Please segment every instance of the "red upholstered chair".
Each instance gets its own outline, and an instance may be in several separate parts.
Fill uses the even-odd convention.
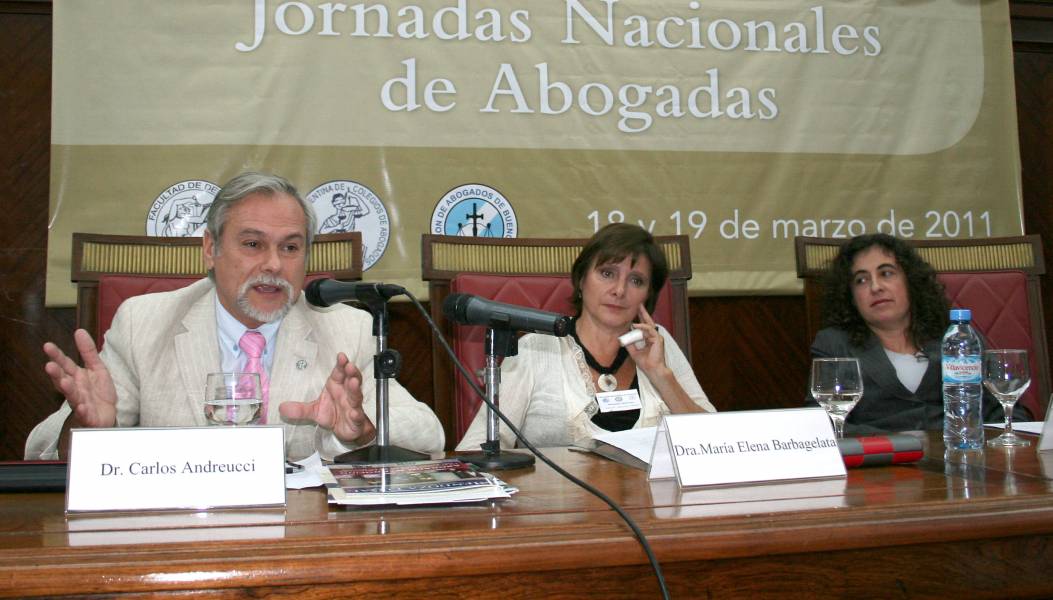
[[[442,303],[450,293],[468,293],[500,302],[573,315],[572,290],[569,274],[572,263],[587,239],[501,239],[436,236],[428,234],[422,238],[423,276],[429,283],[429,295],[432,316],[460,359],[472,373],[480,374],[485,362],[484,348],[485,328],[480,326],[459,326],[448,322],[442,312]],[[668,329],[689,358],[690,350],[686,282],[692,276],[687,236],[656,237],[666,254],[670,269],[669,281],[660,293],[654,315],[655,321]],[[433,341],[435,411],[444,425],[448,446],[452,448],[461,439],[481,403],[464,379],[455,370],[438,342]],[[482,388],[482,378],[477,376],[477,382]]]
[[[909,240],[923,258],[935,268],[952,306],[972,309],[974,323],[986,338],[990,348],[1029,348],[1033,383],[1020,401],[1039,421],[1045,417],[1050,390],[1050,369],[1039,279],[1045,272],[1040,236],[1031,235],[1018,237],[951,240]],[[828,264],[836,255],[845,239],[797,237],[796,241],[797,276],[803,279],[808,319],[809,344],[821,326],[822,277]]]
[[[117,308],[126,298],[140,294],[174,290],[190,284],[206,275],[201,249],[201,238],[134,236],[74,233],[71,280],[77,284],[77,325],[91,333],[100,349]],[[361,234],[357,232],[317,235],[308,262],[308,278],[326,276],[344,280],[360,280],[362,272]]]
[[[953,306],[972,309],[974,325],[985,334],[988,348],[1024,348],[1030,350],[1029,357],[1032,374],[1032,384],[1019,401],[1024,406],[1038,419],[1042,419],[1046,413],[1049,394],[1048,354],[1034,351],[1036,345],[1045,346],[1045,335],[1036,340],[1033,334],[1033,319],[1028,300],[1028,277],[1023,271],[1013,271],[982,273],[941,273],[938,278],[945,286],[946,295]],[[1037,303],[1038,317],[1041,323],[1041,303]],[[1042,386],[1038,378],[1046,366],[1045,375],[1041,375]]]
[[[98,283],[98,291],[95,327],[91,332],[99,349],[103,346],[104,334],[109,329],[117,309],[124,300],[130,297],[143,294],[170,291],[184,287],[200,279],[200,277],[173,277],[129,275],[107,275],[100,276]]]

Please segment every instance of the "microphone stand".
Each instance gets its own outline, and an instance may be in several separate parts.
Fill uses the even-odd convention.
[[[487,329],[485,341],[486,351],[486,362],[485,369],[487,405],[487,441],[481,445],[482,452],[455,455],[457,459],[477,466],[485,470],[499,470],[520,468],[533,465],[535,460],[532,454],[509,451],[501,452],[499,435],[499,420],[491,406],[499,406],[500,371],[498,367],[498,357],[515,356],[518,352],[518,338],[512,329],[491,324]]]
[[[389,379],[397,376],[401,363],[401,355],[395,350],[387,348],[387,338],[389,331],[387,300],[396,293],[375,289],[369,293],[361,293],[358,300],[367,307],[373,316],[373,334],[377,340],[374,364],[376,407],[376,444],[341,454],[333,459],[337,463],[368,463],[405,462],[431,459],[429,455],[391,445],[389,441],[389,415],[388,406]]]

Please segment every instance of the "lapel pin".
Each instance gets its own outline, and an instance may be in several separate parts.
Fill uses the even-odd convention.
[[[296,366],[297,370],[303,370],[307,368],[308,364],[306,360],[302,359],[301,358],[298,362],[297,360]]]

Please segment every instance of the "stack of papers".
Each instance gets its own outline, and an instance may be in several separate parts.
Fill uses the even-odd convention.
[[[590,450],[595,453],[615,461],[637,469],[647,470],[650,462],[658,427],[645,427],[615,432],[605,432],[595,435],[593,439],[594,445]]]
[[[319,473],[326,487],[330,503],[345,505],[409,505],[475,502],[498,498],[507,498],[518,490],[490,474],[476,471],[471,466],[456,459],[352,465],[330,465],[320,468]]]

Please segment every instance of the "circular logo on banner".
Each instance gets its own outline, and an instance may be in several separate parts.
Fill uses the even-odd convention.
[[[149,209],[146,221],[146,233],[151,236],[172,237],[190,237],[203,235],[208,210],[220,188],[216,184],[201,180],[188,180],[171,185],[159,194]]]
[[[510,238],[517,237],[517,219],[512,206],[504,196],[494,188],[481,184],[465,184],[448,191],[437,204],[433,212],[430,229],[433,234],[481,237]]]
[[[357,231],[361,232],[363,244],[363,269],[367,270],[383,257],[390,235],[390,227],[388,214],[384,205],[374,192],[362,184],[349,180],[335,180],[319,185],[306,196],[306,200],[312,204],[318,220],[318,234]]]

